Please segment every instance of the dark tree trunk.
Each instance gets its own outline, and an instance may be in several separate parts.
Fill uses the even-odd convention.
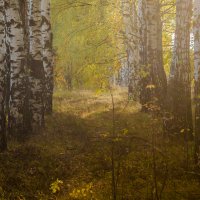
[[[192,118],[191,95],[191,77],[190,54],[190,28],[192,8],[192,0],[177,0],[176,5],[176,24],[175,39],[173,57],[172,64],[170,72],[169,86],[169,90],[171,97],[171,101],[172,109],[171,107],[173,118],[173,127],[171,127],[171,131],[179,134],[184,133],[184,136],[192,136],[193,128]]]
[[[195,0],[194,3],[194,31],[193,29],[194,37],[194,69],[195,87],[195,100],[194,98],[195,104],[195,160],[196,164],[200,164],[199,162],[200,160],[200,4],[199,0]]]
[[[41,5],[42,25],[42,37],[43,59],[43,63],[45,74],[45,111],[47,114],[51,114],[52,113],[53,93],[54,84],[53,77],[53,60],[52,41],[52,33],[51,29],[50,10],[50,0],[41,0]]]
[[[6,116],[5,112],[6,106],[6,52],[5,29],[5,15],[4,0],[0,0],[0,151],[2,151],[6,150],[7,146],[6,137]]]
[[[167,83],[166,75],[164,69],[163,65],[162,44],[162,28],[160,12],[160,6],[158,1],[150,0],[140,0],[138,9],[139,11],[139,30],[141,39],[140,40],[140,60],[141,88],[141,102],[144,111],[150,110],[154,109],[159,110],[164,107],[164,103],[166,95]]]

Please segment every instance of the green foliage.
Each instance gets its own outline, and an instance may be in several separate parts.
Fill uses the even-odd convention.
[[[72,85],[81,88],[99,88],[107,82],[109,81],[109,77],[119,69],[119,59],[123,51],[119,49],[119,37],[117,36],[121,28],[120,7],[118,0],[105,1],[103,0],[85,0],[80,2],[67,0],[52,0],[52,15],[54,38],[54,46],[57,55],[56,62],[56,87],[67,87],[72,78]]]
[[[109,82],[111,77],[116,74],[121,67],[121,59],[126,57],[124,42],[124,29],[121,6],[120,0],[84,0],[80,2],[76,0],[52,0],[52,21],[54,37],[54,48],[56,51],[56,58],[55,79],[57,88],[65,88],[72,89],[72,87],[85,89],[93,89],[105,87]],[[168,76],[172,58],[172,42],[175,29],[175,6],[173,6],[174,0],[171,1],[165,0],[161,2],[162,4],[161,9],[163,25],[163,58],[164,66]],[[147,76],[146,72],[140,72],[142,77]]]
[[[169,75],[171,65],[173,48],[173,36],[175,32],[175,12],[176,7],[171,5],[176,2],[173,0],[172,0],[170,4],[168,0],[163,0],[165,1],[162,1],[163,6],[161,8],[162,15],[163,27],[163,33],[162,31],[163,36],[162,41],[163,39],[163,58],[164,66],[167,76]]]

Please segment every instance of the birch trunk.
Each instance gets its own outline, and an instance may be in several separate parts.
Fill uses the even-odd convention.
[[[140,38],[139,47],[139,54],[140,58],[139,63],[140,68],[141,84],[141,102],[144,112],[151,108],[151,104],[155,104],[158,109],[163,108],[164,106],[164,102],[166,94],[167,83],[166,76],[163,65],[162,48],[162,28],[160,12],[160,6],[158,1],[152,0],[139,0],[138,4],[139,28],[139,34]]]
[[[132,44],[130,48],[132,52],[132,56],[130,56],[129,60],[131,68],[130,71],[129,90],[129,98],[134,98],[132,99],[138,100],[140,95],[139,92],[140,91],[139,86],[140,77],[139,74],[139,37],[138,22],[138,18],[136,6],[135,0],[134,2],[133,0],[131,12],[132,13],[131,17],[132,15],[132,30],[133,28],[132,35]]]
[[[194,40],[194,70],[195,88],[195,160],[198,165],[199,163],[200,157],[199,152],[200,154],[200,2],[199,0],[195,0],[194,3],[194,22],[193,26]]]
[[[6,101],[5,103],[6,91],[6,52],[5,33],[5,13],[4,4],[4,0],[0,0],[0,151],[4,151],[7,147],[6,140],[6,122],[5,109]]]
[[[138,33],[137,20],[137,16],[135,2],[131,2],[130,0],[124,0],[122,8],[123,8],[123,16],[125,28],[125,43],[127,54],[127,64],[129,67],[128,80],[129,98],[132,98],[137,99],[139,96],[138,82],[139,80],[138,75],[139,77],[138,70],[138,66],[139,56],[138,45],[139,39],[138,41],[139,36]]]
[[[52,109],[53,91],[53,86],[54,88],[53,79],[53,62],[52,43],[52,33],[51,29],[50,10],[50,0],[41,0],[41,5],[42,25],[42,38],[43,58],[43,63],[45,74],[45,110],[47,114],[48,114],[52,113]]]
[[[140,77],[140,88],[141,86],[140,95],[140,102],[142,105],[142,109],[143,111],[147,111],[147,104],[149,101],[151,95],[150,90],[147,88],[148,84],[149,86],[151,81],[150,76],[150,71],[148,67],[147,58],[147,9],[146,0],[139,0],[138,3],[138,19],[139,37],[140,35],[139,42],[139,59]]]
[[[29,103],[29,107],[31,114],[31,125],[34,130],[39,128],[39,127],[43,126],[44,122],[44,80],[45,80],[43,64],[42,57],[42,33],[41,31],[42,27],[41,6],[41,1],[39,0],[29,0],[28,3],[28,16],[29,38],[29,72],[30,70],[29,76],[30,92]]]
[[[151,94],[152,96],[150,100],[154,104],[158,106],[157,108],[159,109],[164,107],[167,89],[167,81],[166,76],[163,65],[162,44],[162,28],[160,12],[160,8],[159,1],[152,0],[148,0],[146,1],[147,9],[147,58],[147,62],[150,69],[150,74],[151,82],[152,86],[150,86]]]
[[[184,132],[185,137],[187,132],[192,133],[193,129],[192,120],[191,97],[191,77],[190,54],[190,26],[191,20],[192,4],[192,0],[176,0],[176,26],[174,46],[172,65],[170,73],[170,87],[172,98],[172,113],[174,118],[173,123],[175,127],[173,128],[176,133]]]
[[[9,62],[8,64],[10,68],[9,70],[10,74],[10,88],[9,95],[10,93],[9,104],[9,122],[8,120],[9,131],[12,133],[20,133],[20,134],[24,132],[24,115],[25,111],[24,109],[26,90],[25,85],[25,57],[24,46],[25,48],[24,39],[24,32],[22,20],[22,17],[20,13],[21,9],[19,0],[5,0],[5,10],[7,30],[7,41],[9,56]]]

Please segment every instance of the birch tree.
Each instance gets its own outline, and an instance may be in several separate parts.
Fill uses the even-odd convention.
[[[41,1],[41,5],[42,25],[42,39],[43,59],[43,63],[45,74],[45,110],[48,114],[52,113],[52,107],[53,87],[53,62],[52,43],[52,33],[51,29],[50,10],[50,0],[43,0]]]
[[[151,92],[154,98],[150,100],[154,102],[159,106],[164,108],[164,102],[166,95],[167,87],[167,83],[166,76],[163,65],[162,46],[162,27],[160,11],[160,6],[159,1],[152,0],[148,0],[147,3],[147,59],[148,65],[150,69],[150,73],[152,88],[150,85]]]
[[[141,77],[141,102],[144,109],[148,109],[149,104],[155,104],[160,107],[164,107],[164,100],[166,95],[167,83],[166,76],[163,65],[162,48],[162,28],[160,12],[160,6],[159,1],[151,0],[140,0],[138,4],[139,25],[140,39],[140,63],[141,73],[140,71]]]
[[[44,121],[44,82],[45,78],[43,65],[42,54],[42,27],[41,6],[41,1],[39,0],[31,0],[29,1],[28,2],[28,16],[29,38],[29,77],[30,91],[29,104],[31,115],[31,124],[33,129],[37,129],[43,125]]]
[[[129,98],[138,98],[139,94],[138,95],[139,90],[138,86],[140,85],[138,83],[139,79],[138,68],[139,54],[138,45],[139,39],[138,41],[139,36],[138,34],[137,19],[137,15],[136,6],[134,1],[131,2],[130,0],[125,0],[121,3],[123,3],[122,7],[123,13],[123,17],[125,28],[125,43],[127,55],[127,63],[129,70],[128,76],[128,80]]]
[[[6,149],[6,120],[5,111],[5,107],[6,101],[5,103],[6,89],[6,52],[5,33],[5,13],[4,4],[4,0],[0,0],[0,151],[2,151]]]
[[[190,0],[176,0],[176,26],[174,44],[173,57],[172,64],[170,72],[170,87],[172,98],[172,103],[173,123],[175,126],[174,131],[178,133],[184,132],[186,136],[189,131],[191,134],[193,128],[192,123],[191,95],[191,77],[190,54],[190,25],[191,21],[192,1]]]
[[[146,111],[146,105],[150,98],[150,90],[146,88],[148,87],[146,86],[150,84],[150,72],[148,68],[147,59],[147,15],[146,0],[139,0],[138,3],[138,18],[139,20],[138,25],[140,38],[139,39],[139,59],[140,75],[141,79],[140,80],[140,85],[141,89],[140,94],[140,101],[142,105],[142,110]]]
[[[7,31],[6,41],[8,46],[10,74],[10,87],[9,96],[10,94],[9,101],[9,129],[11,133],[22,133],[24,128],[24,116],[25,110],[24,108],[26,92],[25,71],[25,57],[24,46],[25,48],[24,39],[24,32],[22,20],[22,17],[20,13],[21,9],[19,0],[5,0],[5,11]]]
[[[199,0],[195,0],[194,3],[194,22],[193,26],[194,40],[194,71],[195,89],[195,158],[197,164],[200,158],[199,152],[200,154],[200,2]]]

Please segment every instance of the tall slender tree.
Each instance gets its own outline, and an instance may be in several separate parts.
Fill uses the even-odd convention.
[[[139,0],[138,5],[139,27],[140,39],[139,48],[140,62],[139,62],[141,70],[140,69],[141,79],[141,101],[144,110],[148,109],[149,104],[155,104],[160,107],[164,107],[164,100],[166,95],[167,85],[167,81],[166,76],[163,65],[162,46],[162,28],[160,10],[160,6],[159,1],[151,0]]]
[[[200,159],[200,154],[199,156],[200,150],[200,1],[196,0],[194,2],[194,21],[193,25],[194,41],[194,71],[195,89],[195,159],[196,163],[198,163]]]
[[[52,33],[51,29],[50,10],[50,0],[41,0],[41,5],[42,25],[42,37],[43,59],[43,63],[45,74],[45,110],[47,114],[48,114],[52,113],[52,109],[53,93],[53,86],[54,88],[53,79],[53,61],[52,42]]]
[[[172,98],[172,109],[174,126],[174,131],[178,133],[183,132],[187,135],[188,131],[192,134],[193,127],[192,120],[191,97],[191,77],[190,54],[190,28],[191,22],[192,4],[192,0],[176,0],[176,27],[174,43],[173,58],[170,72],[170,76],[169,81],[170,85],[169,87]]]
[[[30,89],[29,104],[31,115],[31,125],[34,130],[39,128],[39,127],[43,126],[44,120],[44,86],[45,76],[42,57],[42,27],[41,6],[41,1],[39,0],[29,0],[28,3],[28,17],[29,39],[29,60],[28,64],[29,70],[29,79]]]
[[[150,75],[152,87],[152,89],[150,85],[152,98],[154,98],[150,100],[153,101],[159,106],[163,108],[167,90],[167,81],[166,76],[163,65],[162,44],[162,27],[160,10],[160,6],[159,1],[152,0],[148,0],[146,1],[147,9],[147,62],[150,69]]]
[[[0,0],[0,151],[1,151],[5,150],[7,146],[6,141],[6,117],[5,112],[6,98],[6,51],[5,32],[5,15],[4,0]]]
[[[127,0],[123,0],[123,7],[122,5],[124,23],[125,27],[125,43],[127,55],[127,63],[129,70],[128,76],[128,80],[129,98],[138,98],[139,96],[139,87],[138,89],[139,83],[138,85],[139,77],[138,69],[139,55],[138,44],[139,40],[138,39],[139,37],[137,23],[137,18],[136,3],[133,1]]]
[[[25,110],[24,108],[26,92],[25,85],[26,85],[25,78],[25,53],[24,49],[25,45],[24,40],[24,32],[21,13],[20,15],[21,7],[20,0],[5,0],[5,6],[6,30],[6,40],[8,48],[7,52],[9,55],[8,65],[10,68],[8,71],[10,72],[9,105],[9,121],[8,119],[9,131],[12,133],[16,133],[16,134],[24,132],[24,116]]]
[[[146,104],[147,104],[150,98],[150,91],[147,87],[150,83],[150,73],[147,62],[147,15],[146,0],[139,0],[138,3],[138,25],[140,38],[139,39],[139,59],[140,75],[141,79],[140,80],[140,101],[142,105],[142,110],[145,111],[147,110]]]

